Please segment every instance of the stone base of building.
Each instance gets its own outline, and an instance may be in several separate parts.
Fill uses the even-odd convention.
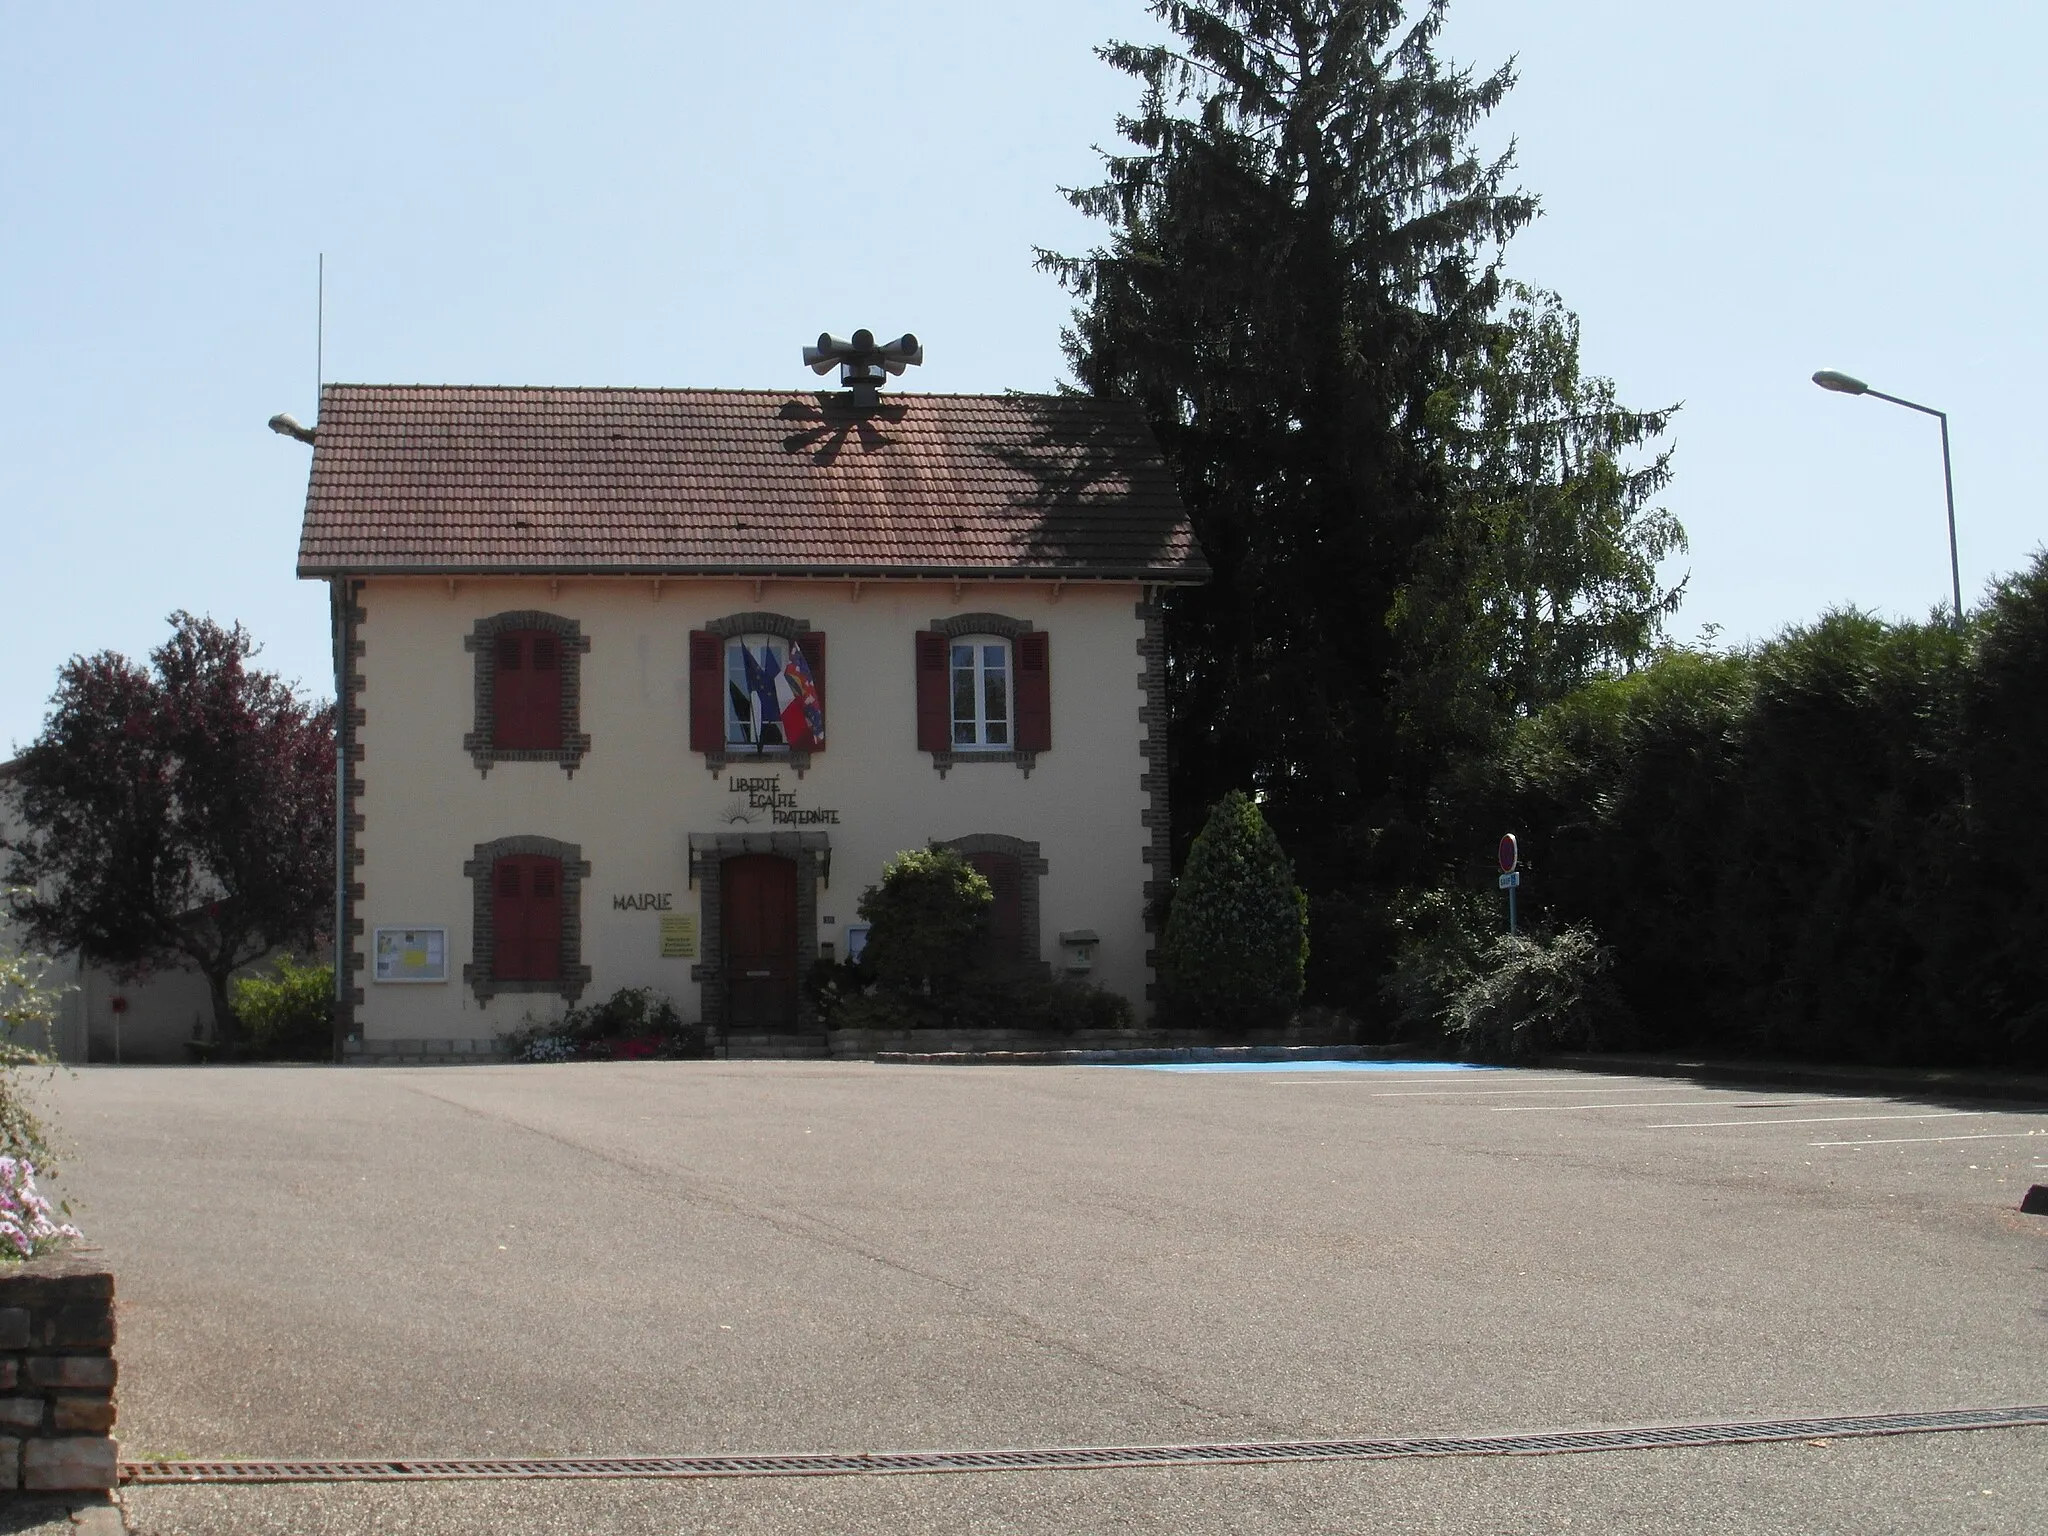
[[[361,1066],[482,1064],[507,1061],[508,1057],[499,1038],[469,1039],[368,1039],[350,1037],[344,1044],[343,1064]]]

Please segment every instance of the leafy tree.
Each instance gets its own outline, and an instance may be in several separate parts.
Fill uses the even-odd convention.
[[[1978,616],[1976,663],[1964,701],[1963,740],[1970,776],[1963,818],[1972,851],[1963,877],[1948,894],[1953,927],[1969,940],[1959,959],[1979,986],[1972,1010],[1995,1039],[1986,1052],[1995,1059],[2048,1062],[2048,894],[2040,873],[2042,766],[2048,759],[2048,638],[2048,551],[2042,551],[2021,572],[1998,583]]]
[[[332,913],[333,710],[308,703],[276,676],[247,665],[257,648],[245,630],[181,612],[171,615],[172,634],[144,667],[109,651],[65,664],[41,735],[22,755],[15,779],[26,835],[12,850],[13,909],[36,943],[133,976],[169,966],[196,970],[209,981],[217,1039],[233,1042],[238,1032],[227,984],[233,972],[281,946],[311,947]]]
[[[1289,861],[1255,801],[1233,790],[1218,803],[1191,848],[1168,914],[1161,959],[1168,1005],[1178,1019],[1224,1029],[1254,1028],[1285,1022],[1300,999],[1308,950],[1306,898],[1296,887]]]
[[[1521,892],[1524,920],[1549,926],[1588,924],[1614,952],[1613,981],[1637,1017],[1641,1044],[1738,1055],[2000,1066],[2048,1061],[2048,963],[2034,851],[2039,808],[2040,699],[2048,694],[2048,557],[2000,587],[1960,631],[1945,613],[1923,623],[1891,623],[1846,610],[1735,652],[1666,651],[1631,675],[1600,680],[1531,715],[1489,761],[1484,787],[1462,814],[1469,842],[1514,826],[1533,874]]]
[[[1111,44],[1100,55],[1143,87],[1138,109],[1118,122],[1129,150],[1104,155],[1105,180],[1067,195],[1112,228],[1108,242],[1083,256],[1039,256],[1079,301],[1066,349],[1082,390],[1141,403],[1150,417],[1215,574],[1204,588],[1167,599],[1172,803],[1186,815],[1234,787],[1256,786],[1282,835],[1322,882],[1355,880],[1367,864],[1415,863],[1419,841],[1382,834],[1419,822],[1431,780],[1453,748],[1489,738],[1500,716],[1546,698],[1605,659],[1639,655],[1671,597],[1655,588],[1655,561],[1677,543],[1676,525],[1646,509],[1667,468],[1624,469],[1620,455],[1662,431],[1665,414],[1622,411],[1607,384],[1579,376],[1576,325],[1552,298],[1504,284],[1500,250],[1536,213],[1536,200],[1509,185],[1510,154],[1484,160],[1469,139],[1514,83],[1511,65],[1480,77],[1436,57],[1445,0],[1156,0],[1170,44]]]
[[[1613,382],[1581,373],[1578,321],[1554,294],[1510,283],[1503,318],[1462,389],[1445,392],[1437,434],[1457,475],[1443,529],[1419,552],[1415,576],[1396,598],[1390,620],[1403,647],[1394,700],[1400,728],[1412,752],[1438,764],[1455,754],[1491,750],[1508,723],[1557,700],[1601,673],[1639,665],[1651,655],[1684,590],[1661,582],[1659,563],[1687,546],[1683,530],[1669,512],[1651,503],[1671,478],[1669,447],[1636,464],[1630,456],[1664,434],[1676,407],[1642,413],[1619,405]]]
[[[870,926],[860,968],[886,989],[943,994],[956,991],[973,966],[987,911],[995,896],[988,880],[955,850],[935,846],[899,852],[886,863],[880,883],[865,889],[857,909]]]

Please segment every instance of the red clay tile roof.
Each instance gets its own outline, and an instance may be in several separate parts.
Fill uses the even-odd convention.
[[[1150,431],[1135,409],[1085,398],[900,394],[863,413],[839,393],[330,385],[324,388],[298,564],[299,575],[543,573],[724,574],[1034,574],[1200,581],[1208,572]]]

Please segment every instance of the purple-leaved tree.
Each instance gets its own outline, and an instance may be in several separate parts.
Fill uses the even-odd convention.
[[[232,972],[279,947],[311,947],[332,921],[334,738],[332,707],[306,701],[277,676],[248,665],[257,648],[247,632],[180,611],[169,618],[173,633],[143,667],[112,651],[74,658],[63,667],[42,733],[22,755],[13,780],[26,833],[8,847],[14,911],[35,943],[135,977],[162,968],[186,968],[204,975],[211,991],[216,1039],[232,1044],[239,1034],[227,988]]]

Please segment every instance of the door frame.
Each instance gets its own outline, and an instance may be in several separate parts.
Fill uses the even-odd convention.
[[[723,865],[726,859],[752,854],[773,854],[792,859],[796,866],[796,961],[798,977],[797,1030],[809,1034],[819,1027],[815,1006],[802,982],[818,955],[818,891],[821,883],[829,890],[830,856],[829,833],[692,833],[689,838],[690,877],[699,890],[702,957],[691,969],[691,978],[701,984],[701,1016],[708,1031],[721,1038],[728,1028],[728,997],[724,966],[723,903]]]

